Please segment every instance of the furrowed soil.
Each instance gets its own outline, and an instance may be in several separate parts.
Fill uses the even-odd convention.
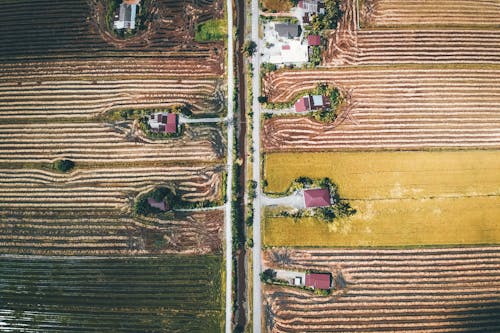
[[[285,192],[292,180],[300,176],[315,178],[329,177],[338,185],[341,197],[347,199],[358,212],[350,218],[338,220],[331,224],[309,217],[296,222],[293,218],[270,217],[266,218],[264,232],[264,243],[269,246],[409,246],[459,244],[490,244],[500,242],[500,227],[497,222],[500,215],[500,183],[498,151],[441,151],[437,152],[391,152],[268,154],[265,161],[265,176],[268,183],[266,191],[276,193]]]

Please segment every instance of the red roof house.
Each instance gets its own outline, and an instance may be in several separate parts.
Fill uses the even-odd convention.
[[[176,133],[177,129],[177,118],[176,114],[172,113],[168,113],[167,116],[165,130],[166,133]]]
[[[294,106],[295,106],[295,111],[298,112],[310,111],[311,107],[310,105],[309,96],[305,96],[297,101]]]
[[[308,45],[309,46],[319,46],[321,43],[321,39],[319,35],[310,35],[307,37]]]
[[[317,207],[324,207],[329,206],[331,205],[330,194],[328,190],[329,189],[311,189],[309,190],[304,190],[304,199],[306,208]]]
[[[316,289],[322,289],[327,290],[331,288],[331,274],[323,273],[311,273],[305,275],[305,286],[310,287]]]

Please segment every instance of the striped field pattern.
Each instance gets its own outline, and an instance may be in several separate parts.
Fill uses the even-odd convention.
[[[346,284],[329,296],[317,296],[299,289],[278,287],[267,287],[265,292],[266,324],[269,332],[497,332],[500,328],[500,250],[496,247],[466,248],[433,248],[413,250],[372,250],[354,249],[350,250],[336,249],[306,250],[274,249],[265,251],[265,262],[272,267],[299,270],[315,269],[341,276]]]

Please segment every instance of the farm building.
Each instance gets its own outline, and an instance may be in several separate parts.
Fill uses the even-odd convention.
[[[169,207],[165,201],[158,201],[151,197],[150,196],[147,200],[148,203],[151,207],[159,209],[162,211],[166,211],[169,210]]]
[[[319,46],[321,43],[321,37],[318,35],[309,35],[307,38],[308,46]]]
[[[114,25],[115,29],[135,29],[135,22],[137,11],[137,6],[141,0],[123,0],[120,6],[119,11],[118,20],[114,21]]]
[[[149,116],[148,123],[150,127],[153,132],[161,132],[169,134],[177,133],[177,115],[173,113],[154,113]]]
[[[275,30],[279,37],[287,39],[294,39],[299,37],[301,33],[300,28],[300,26],[296,24],[286,23],[279,23],[275,24]]]
[[[308,190],[304,190],[304,198],[305,206],[306,208],[323,207],[330,206],[331,204],[331,200],[330,193],[328,189],[310,189]]]
[[[325,5],[323,1],[313,0],[302,0],[298,2],[298,7],[301,11],[302,9],[303,15],[302,20],[304,24],[309,24],[311,19],[311,15],[315,15],[319,13],[324,15],[325,11]]]
[[[294,106],[296,112],[303,112],[328,108],[332,105],[331,104],[329,97],[321,95],[308,95],[301,98],[296,102]]]
[[[327,273],[310,273],[305,275],[305,285],[308,287],[315,289],[320,289],[327,290],[331,288],[331,274]]]

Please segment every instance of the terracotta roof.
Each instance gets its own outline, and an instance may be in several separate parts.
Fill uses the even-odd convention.
[[[331,288],[331,276],[330,274],[322,273],[312,273],[310,274],[306,274],[305,279],[305,285],[316,289],[322,289],[326,290]]]
[[[136,5],[140,3],[140,0],[123,0],[123,4],[124,3],[128,5]]]
[[[168,113],[167,116],[166,126],[165,131],[167,133],[176,133],[177,129],[177,118],[176,114],[172,113]]]
[[[312,189],[310,190],[304,190],[304,195],[305,205],[307,208],[314,207],[324,207],[329,206],[331,205],[330,198],[330,194],[328,190],[326,189]]]
[[[321,43],[321,37],[318,35],[310,35],[307,37],[308,45],[311,46],[319,46]]]
[[[295,104],[295,111],[298,112],[310,111],[310,106],[309,97],[307,96],[304,97],[299,99]]]

